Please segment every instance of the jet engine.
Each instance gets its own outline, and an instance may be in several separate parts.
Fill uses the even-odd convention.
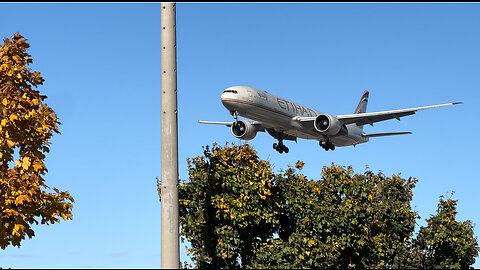
[[[237,138],[245,140],[250,140],[256,137],[257,131],[256,127],[250,122],[245,120],[238,120],[232,124],[231,129],[232,134]]]
[[[338,134],[341,130],[342,129],[342,125],[338,120],[337,118],[331,115],[327,114],[321,114],[315,119],[314,124],[315,129],[319,132],[326,135],[334,135]]]

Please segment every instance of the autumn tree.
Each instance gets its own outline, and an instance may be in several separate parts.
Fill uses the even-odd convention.
[[[215,144],[211,147],[204,147],[204,155],[188,160],[189,178],[179,186],[181,238],[190,242],[191,246],[187,251],[196,267],[203,268],[422,268],[466,268],[473,264],[479,250],[471,221],[455,222],[456,201],[440,199],[438,214],[427,220],[429,226],[420,228],[418,236],[413,236],[418,215],[410,205],[417,180],[413,178],[404,179],[399,175],[386,176],[381,172],[376,174],[368,170],[361,174],[355,173],[352,168],[333,165],[323,168],[320,180],[310,180],[300,172],[305,164],[300,161],[277,174],[273,172],[269,163],[260,159],[249,144],[222,147]]]
[[[54,133],[59,133],[58,128],[59,122],[55,113],[45,102],[46,96],[41,94],[36,88],[44,82],[39,72],[34,72],[26,66],[33,63],[31,56],[26,52],[30,45],[22,35],[16,33],[10,39],[5,38],[4,43],[0,48],[0,179],[0,246],[3,250],[9,245],[20,246],[20,242],[27,236],[30,238],[34,236],[33,224],[51,224],[59,222],[61,218],[65,220],[72,219],[72,204],[74,200],[68,192],[62,192],[55,188],[51,190],[45,183],[44,176],[47,171],[44,162],[45,154],[49,152],[50,139]]]

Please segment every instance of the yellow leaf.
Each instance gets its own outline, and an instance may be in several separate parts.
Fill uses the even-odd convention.
[[[13,121],[18,119],[18,118],[15,114],[11,114],[9,118],[10,118],[10,121]]]
[[[3,98],[2,103],[5,107],[8,103],[8,100],[5,98]]]
[[[370,194],[369,193],[368,199],[371,200],[373,199],[373,196]]]
[[[36,162],[33,164],[34,171],[38,171],[40,169],[44,167],[40,164],[41,163]]]
[[[24,227],[23,225],[19,224],[15,224],[14,227],[12,234],[13,235],[21,236],[19,235],[21,235],[20,231],[23,231]]]
[[[22,165],[23,169],[25,170],[29,169],[28,168],[31,164],[30,159],[29,157],[25,157],[23,160]]]
[[[24,195],[22,195],[18,196],[15,200],[15,203],[16,205],[21,204],[23,204],[23,201],[28,199],[28,196]]]
[[[38,105],[39,104],[39,100],[37,99],[33,99],[32,101],[34,105]]]
[[[18,215],[18,212],[12,209],[5,209],[3,212],[7,214],[10,214],[15,216]]]
[[[16,166],[21,166],[22,162],[21,164],[20,160],[15,160],[14,162]]]
[[[7,144],[10,148],[14,146],[16,144],[12,141],[7,139]]]
[[[18,73],[16,77],[19,79],[21,79],[22,78],[20,73]]]
[[[226,258],[227,256],[227,254],[226,253],[222,253],[222,258]]]
[[[1,126],[6,126],[7,122],[7,120],[6,119],[2,119],[1,122]]]

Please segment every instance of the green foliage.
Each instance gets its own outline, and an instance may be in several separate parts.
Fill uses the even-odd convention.
[[[463,269],[468,268],[475,262],[475,258],[478,254],[478,250],[477,239],[474,235],[472,221],[459,222],[455,220],[457,212],[456,207],[458,201],[450,199],[445,200],[442,196],[438,205],[437,214],[428,218],[426,227],[421,227],[417,238],[414,242],[415,265],[424,268],[436,268]]]
[[[417,239],[413,238],[417,213],[411,209],[412,191],[417,181],[413,178],[404,179],[397,175],[387,177],[382,173],[375,174],[368,170],[361,174],[355,174],[351,167],[332,166],[323,168],[320,181],[309,180],[300,172],[305,164],[300,161],[279,174],[273,173],[269,163],[260,159],[249,144],[220,147],[214,143],[212,150],[207,145],[202,156],[188,160],[189,180],[182,183],[179,188],[181,237],[192,244],[188,251],[196,267],[203,268],[379,268],[467,267],[472,264],[478,253],[477,241],[470,220],[462,223],[455,221],[455,201],[441,199],[437,216],[429,218],[427,228],[421,228]]]
[[[398,176],[386,177],[381,173],[376,175],[369,170],[362,175],[354,174],[351,167],[345,168],[333,165],[323,169],[321,181],[307,180],[305,176],[290,168],[284,174],[276,176],[282,200],[283,212],[286,218],[281,219],[279,231],[292,233],[280,233],[280,239],[261,248],[255,267],[328,268],[367,268],[398,267],[404,263],[408,252],[407,247],[414,228],[416,213],[411,210],[410,203],[412,196],[411,190],[417,181],[413,179],[406,181]]]
[[[222,148],[214,144],[212,151],[207,146],[204,152],[205,157],[198,157],[188,161],[189,175],[189,182],[179,187],[181,235],[191,243],[192,247],[189,252],[199,268],[210,267],[229,268],[250,265],[254,258],[254,252],[267,238],[272,236],[278,223],[276,217],[280,208],[277,198],[272,196],[272,183],[274,176],[268,162],[259,159],[254,150],[247,145]]]

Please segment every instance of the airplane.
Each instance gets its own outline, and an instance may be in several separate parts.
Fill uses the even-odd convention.
[[[362,127],[369,123],[372,127],[374,123],[391,119],[400,120],[401,117],[412,115],[421,110],[459,104],[463,102],[455,102],[437,105],[395,110],[375,112],[366,112],[369,95],[369,91],[365,90],[353,114],[331,115],[309,108],[260,90],[247,86],[232,86],[225,89],[221,95],[221,101],[233,117],[234,121],[225,122],[217,121],[197,121],[203,124],[210,124],[225,125],[230,128],[234,137],[244,140],[250,140],[256,137],[257,132],[266,132],[279,141],[272,146],[280,153],[289,153],[289,148],[283,144],[283,140],[297,141],[297,138],[318,140],[321,147],[327,151],[339,147],[350,146],[368,142],[370,138],[375,137],[411,134],[411,132],[365,133]],[[253,120],[238,119],[238,115]]]

